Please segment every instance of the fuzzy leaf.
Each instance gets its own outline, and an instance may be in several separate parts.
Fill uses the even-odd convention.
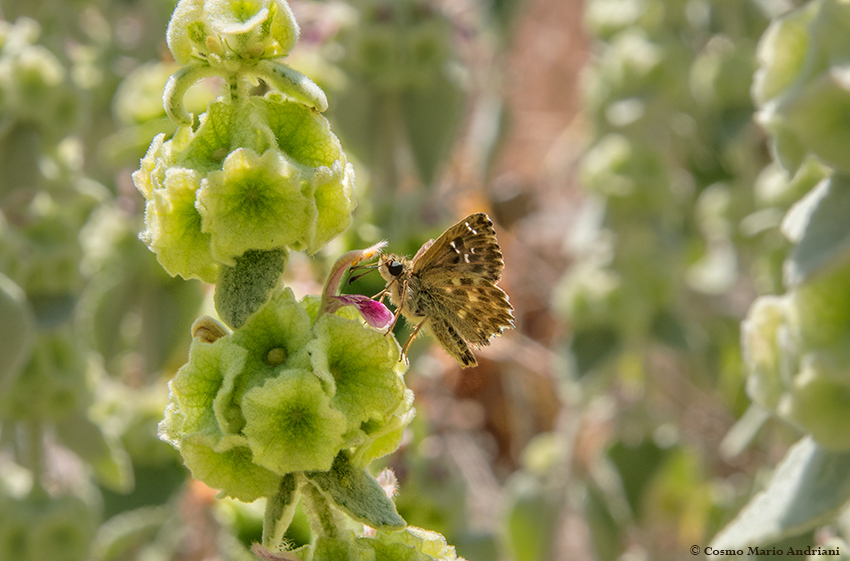
[[[408,139],[420,175],[425,185],[431,185],[439,174],[456,139],[463,112],[464,97],[458,86],[448,79],[440,72],[434,77],[434,81],[425,89],[412,89],[404,93],[401,98],[402,114],[407,130]]]
[[[783,222],[783,232],[793,241],[797,242],[785,264],[784,274],[786,284],[792,287],[797,287],[824,271],[846,264],[850,258],[850,222],[846,218],[850,213],[850,176],[836,175],[820,183],[791,209]]]
[[[235,267],[222,266],[219,272],[214,300],[216,309],[222,319],[233,329],[241,327],[250,316],[268,300],[269,294],[275,287],[285,267],[287,254],[283,248],[264,251],[249,251],[237,258]]]
[[[322,472],[314,471],[305,474],[335,504],[354,518],[373,528],[403,528],[407,523],[399,516],[394,505],[376,479],[363,470],[354,467],[346,453],[342,452],[336,458],[330,470]]]
[[[807,437],[795,444],[778,466],[766,488],[752,499],[739,515],[717,535],[710,546],[716,549],[738,549],[773,543],[782,539],[800,534],[832,520],[844,507],[850,499],[850,452],[830,452],[818,446],[812,439]]]

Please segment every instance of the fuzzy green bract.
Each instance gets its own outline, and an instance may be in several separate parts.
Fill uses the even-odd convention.
[[[236,332],[209,343],[194,339],[189,360],[170,384],[170,400],[165,419],[160,425],[160,436],[180,450],[193,475],[227,495],[247,502],[275,493],[285,475],[302,471],[321,472],[329,470],[340,452],[350,453],[353,465],[362,470],[371,460],[395,450],[400,441],[403,429],[413,417],[412,396],[404,386],[398,344],[358,319],[334,315],[310,316],[304,303],[296,302],[290,289],[279,291]]]

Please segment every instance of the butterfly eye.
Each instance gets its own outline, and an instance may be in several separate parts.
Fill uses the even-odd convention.
[[[392,261],[387,265],[387,269],[392,276],[398,276],[402,273],[403,269],[403,265],[397,261]]]

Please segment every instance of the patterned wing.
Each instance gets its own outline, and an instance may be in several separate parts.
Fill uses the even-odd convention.
[[[505,292],[490,282],[476,279],[480,281],[469,284],[453,284],[428,287],[420,300],[428,309],[420,310],[432,320],[439,318],[450,325],[467,341],[476,346],[485,346],[489,344],[492,337],[513,326],[514,320],[512,313],[513,309]]]
[[[439,318],[451,326],[467,341],[477,346],[487,345],[492,337],[513,325],[512,307],[505,292],[495,284],[500,279],[504,263],[492,222],[486,214],[476,212],[451,227],[432,244],[413,262],[411,279],[419,296],[417,300],[418,314],[432,318]]]
[[[476,213],[467,217],[448,229],[435,241],[413,260],[412,273],[422,279],[423,285],[442,284],[454,278],[473,277],[482,278],[494,283],[500,279],[504,264],[501,251],[497,241],[492,222],[486,213]]]
[[[428,321],[431,325],[431,331],[443,348],[462,365],[463,368],[472,367],[477,365],[477,361],[468,344],[464,339],[452,325],[444,320],[437,318],[432,318]]]

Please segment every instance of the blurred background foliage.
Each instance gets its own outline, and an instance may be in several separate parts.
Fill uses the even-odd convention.
[[[454,219],[482,209],[493,216],[505,256],[504,285],[516,309],[517,328],[480,353],[480,368],[464,372],[424,336],[413,345],[408,384],[416,393],[417,417],[402,448],[385,462],[399,478],[398,510],[410,524],[441,532],[468,561],[669,560],[686,558],[693,544],[706,547],[725,526],[729,544],[832,545],[848,558],[846,429],[848,312],[845,189],[850,15],[840,0],[291,0],[302,38],[287,62],[323,86],[331,102],[327,115],[356,165],[358,206],[352,227],[314,260],[294,254],[284,282],[301,295],[319,292],[329,266],[341,252],[388,239],[391,251],[410,254]],[[0,457],[0,559],[135,560],[250,559],[249,544],[260,538],[262,507],[214,499],[215,492],[189,479],[175,451],[156,437],[170,378],[186,360],[192,320],[212,310],[209,291],[199,283],[169,278],[137,238],[144,206],[129,177],[155,134],[176,130],[161,107],[162,86],[177,66],[168,57],[164,35],[173,0],[0,0]],[[760,513],[754,494],[783,482],[777,463],[830,501],[788,502],[800,519],[759,533],[728,525],[740,511]],[[221,83],[198,83],[187,95],[188,110],[199,114],[219,93]],[[295,544],[310,540],[306,521],[297,515],[288,535]],[[365,277],[349,289],[371,295],[382,288],[378,275]],[[794,472],[800,464],[821,466],[821,472]]]

